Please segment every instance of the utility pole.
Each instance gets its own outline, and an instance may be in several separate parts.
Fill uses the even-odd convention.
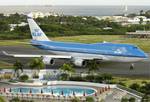
[[[124,5],[123,9],[124,7],[123,11],[125,18],[127,16],[128,8],[128,6],[125,0],[123,0],[123,7]]]

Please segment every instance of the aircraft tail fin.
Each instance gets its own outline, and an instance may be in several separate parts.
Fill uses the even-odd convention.
[[[30,28],[31,34],[33,40],[42,41],[50,41],[43,31],[41,29],[34,20],[30,17],[28,17],[27,21],[28,19],[28,23]]]

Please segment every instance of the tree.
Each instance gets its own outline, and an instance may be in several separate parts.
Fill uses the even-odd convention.
[[[10,30],[10,28],[8,24],[4,21],[0,21],[0,32],[5,32]]]
[[[45,66],[45,65],[42,60],[41,58],[35,58],[30,61],[32,62],[29,62],[29,66],[33,71],[34,69],[38,71],[38,74],[41,68],[42,70]],[[38,76],[36,72],[32,74],[34,74],[34,75]]]
[[[103,79],[103,81],[106,81],[104,82],[109,83],[113,78],[111,74],[108,74],[106,73],[101,75]]]
[[[14,69],[15,75],[18,79],[20,75],[20,69],[22,73],[23,71],[23,64],[18,60],[16,60],[16,61],[13,66],[14,66]],[[16,74],[17,74],[17,75],[16,76]]]
[[[67,81],[69,78],[69,74],[65,73],[62,73],[59,78],[59,79],[63,81]]]
[[[132,83],[134,84],[130,85],[130,88],[135,90],[138,91],[140,90],[140,85],[136,83]]]
[[[92,74],[98,70],[99,69],[99,65],[96,60],[92,60],[88,62],[87,66],[89,73],[93,73]]]
[[[148,18],[150,18],[150,10],[148,10],[147,12],[146,10],[145,16]]]
[[[150,102],[150,96],[149,96],[145,94],[144,97],[143,97],[141,102]]]
[[[65,73],[69,74],[71,76],[72,73],[75,73],[75,70],[71,64],[67,64],[65,62],[61,68],[60,66],[60,70],[64,72]]]
[[[141,92],[146,94],[149,95],[150,93],[150,83],[145,83],[145,85],[143,85],[140,89]]]
[[[143,16],[145,12],[143,11],[145,10],[140,10],[140,16]]]
[[[75,73],[75,70],[71,64],[67,64],[65,62],[61,68],[60,66],[60,70],[63,72],[60,77],[60,80],[68,80],[69,78],[72,74],[73,73]]]
[[[143,18],[138,18],[140,19],[139,24],[143,24]]]

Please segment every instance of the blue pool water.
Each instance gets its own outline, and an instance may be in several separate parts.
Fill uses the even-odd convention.
[[[87,96],[94,94],[96,91],[95,89],[87,87],[71,86],[49,86],[45,87],[22,87],[12,88],[11,91],[13,93],[17,93],[30,94],[28,93],[37,94],[47,94],[51,95],[53,92],[53,95],[58,95],[69,96],[73,96],[75,94],[77,96],[83,96],[85,94]]]

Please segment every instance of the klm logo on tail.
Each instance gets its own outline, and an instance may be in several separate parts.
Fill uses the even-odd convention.
[[[42,41],[50,41],[46,35],[45,34],[36,23],[32,18],[28,18],[28,21],[31,33],[32,37],[33,40]]]
[[[33,36],[37,37],[42,35],[42,34],[39,29],[34,29],[32,33],[32,37]]]

